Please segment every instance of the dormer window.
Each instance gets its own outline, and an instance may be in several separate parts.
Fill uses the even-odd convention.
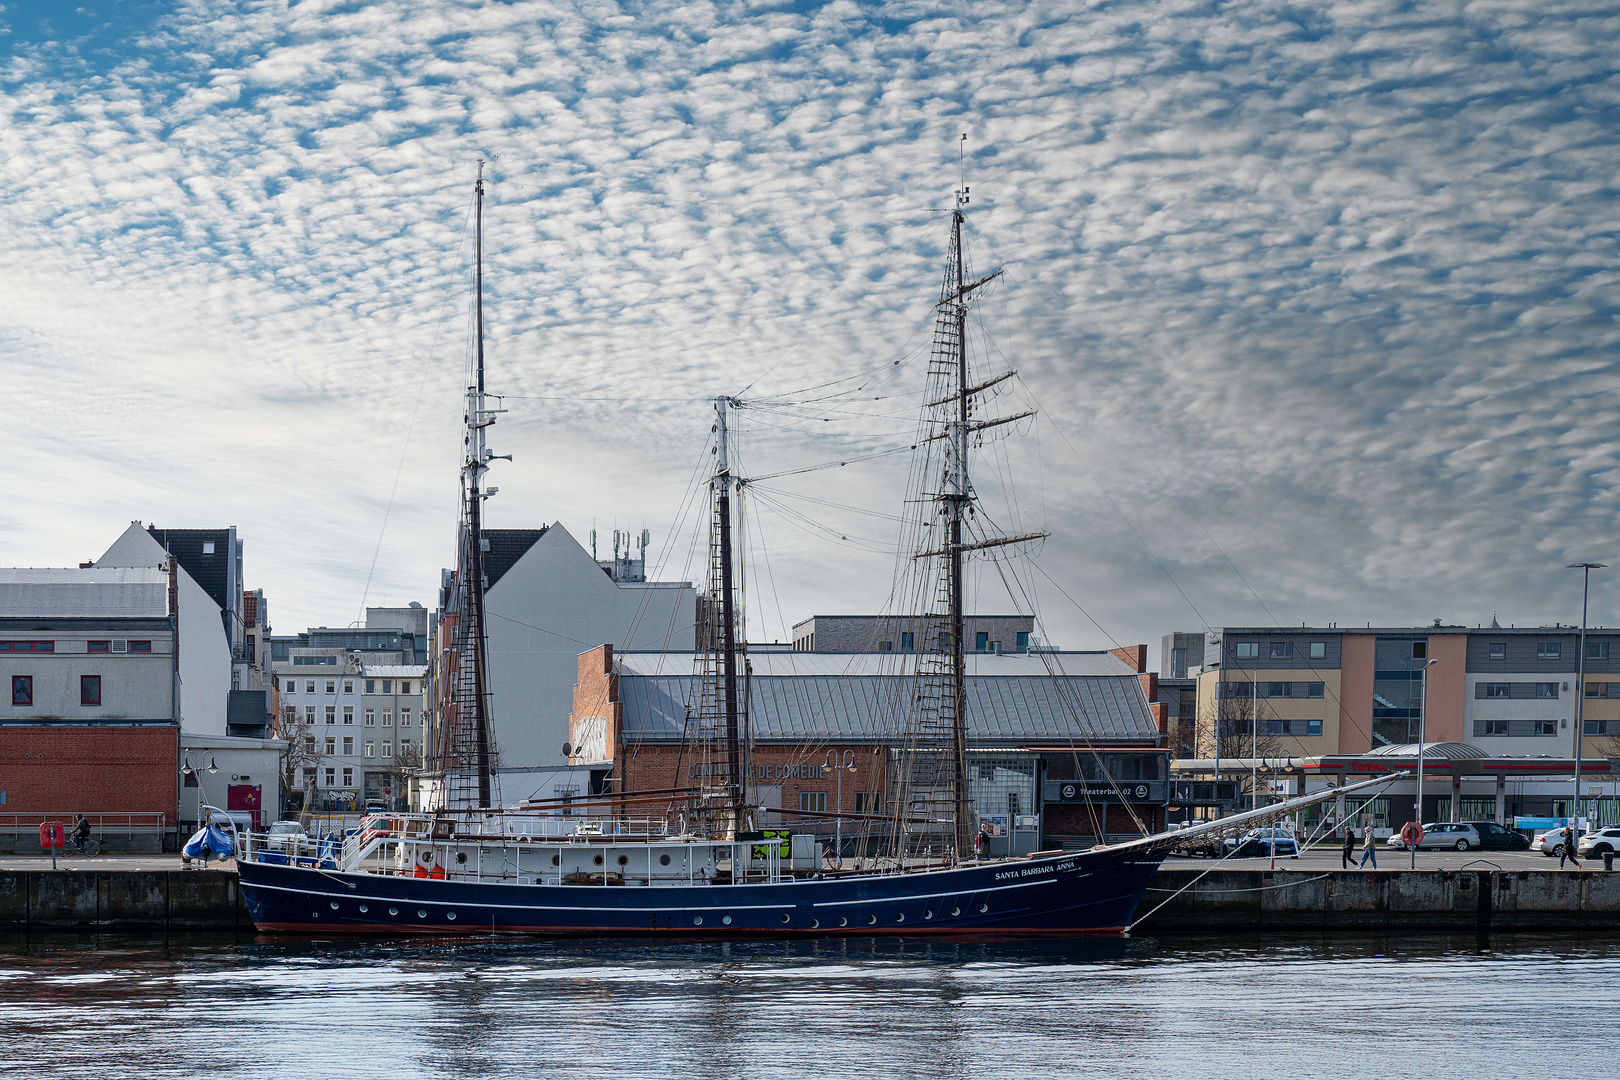
[[[204,541],[202,544],[202,555],[215,555],[215,541]]]

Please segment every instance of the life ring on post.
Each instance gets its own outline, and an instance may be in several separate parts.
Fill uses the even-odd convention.
[[[1423,828],[1418,822],[1410,821],[1403,826],[1400,835],[1404,845],[1416,849],[1421,843],[1425,835]]]

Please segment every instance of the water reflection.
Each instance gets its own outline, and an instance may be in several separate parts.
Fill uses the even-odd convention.
[[[0,1049],[32,1075],[160,1076],[547,1077],[915,1077],[1060,1076],[1427,1077],[1457,1068],[1459,1052],[1478,1062],[1512,1062],[1515,1076],[1551,1075],[1557,1067],[1542,1020],[1554,1002],[1606,1003],[1620,991],[1620,937],[1388,937],[1342,935],[977,942],[906,940],[654,944],[493,940],[378,942],[193,937],[166,939],[67,937],[0,940]],[[1446,1023],[1423,1021],[1440,1008]]]

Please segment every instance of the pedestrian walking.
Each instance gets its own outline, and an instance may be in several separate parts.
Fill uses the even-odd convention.
[[[1376,870],[1376,842],[1373,829],[1368,825],[1363,832],[1364,838],[1362,856],[1357,869],[1364,868],[1370,859],[1372,868]]]
[[[1577,859],[1575,834],[1570,826],[1566,825],[1563,831],[1559,866],[1562,870],[1566,857],[1574,866],[1579,871],[1581,867]]]
[[[1355,835],[1353,825],[1345,825],[1341,856],[1341,869],[1348,869],[1356,868],[1352,865],[1354,859]]]

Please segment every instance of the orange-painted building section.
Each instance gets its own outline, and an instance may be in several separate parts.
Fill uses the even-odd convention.
[[[1428,659],[1440,661],[1427,669],[1426,698],[1424,708],[1424,733],[1426,742],[1465,741],[1464,693],[1467,687],[1466,664],[1468,636],[1464,634],[1429,635],[1427,649]]]
[[[1344,633],[1342,638],[1341,679],[1339,726],[1339,754],[1361,754],[1372,749],[1373,699],[1376,637],[1371,634]]]

